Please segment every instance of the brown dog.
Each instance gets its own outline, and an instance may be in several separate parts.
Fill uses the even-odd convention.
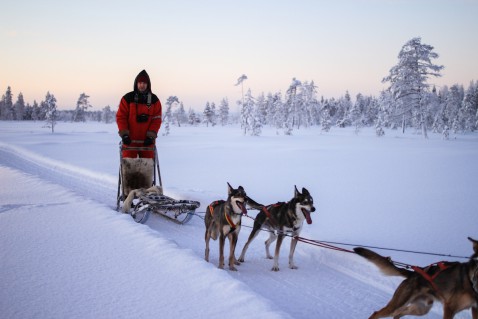
[[[205,241],[206,245],[205,254],[205,260],[209,262],[209,241],[211,238],[215,240],[219,237],[219,264],[218,268],[224,269],[224,253],[225,237],[229,239],[230,248],[229,259],[229,269],[235,271],[237,270],[235,266],[240,264],[235,257],[235,250],[241,226],[241,219],[243,214],[247,214],[246,205],[247,196],[244,189],[241,185],[236,189],[232,188],[228,182],[228,197],[226,201],[223,200],[214,202],[209,205],[206,211],[205,220],[206,231],[205,232]]]
[[[399,318],[406,315],[422,316],[428,313],[433,305],[434,300],[439,300],[443,305],[444,319],[451,319],[459,312],[465,309],[472,308],[472,319],[478,319],[478,241],[468,237],[473,244],[474,253],[466,263],[455,262],[447,263],[441,263],[424,268],[417,268],[413,271],[397,267],[387,258],[367,249],[358,247],[354,249],[356,253],[375,264],[385,275],[396,276],[402,276],[406,278],[398,287],[389,303],[382,309],[373,313],[369,318],[372,319],[388,317]]]

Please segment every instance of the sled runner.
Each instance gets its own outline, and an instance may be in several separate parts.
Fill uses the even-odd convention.
[[[180,224],[185,224],[191,219],[197,209],[200,205],[199,201],[185,200],[177,200],[163,194],[163,189],[159,165],[157,149],[154,145],[146,147],[135,147],[123,145],[121,141],[119,145],[120,157],[120,162],[117,195],[117,211],[122,211],[131,215],[136,222],[145,224],[151,212],[159,214],[168,218]],[[154,151],[154,158],[123,158],[123,152],[124,151]],[[132,141],[136,143],[142,143],[142,141]]]

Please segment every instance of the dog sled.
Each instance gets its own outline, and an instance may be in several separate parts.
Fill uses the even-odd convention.
[[[122,211],[131,215],[136,222],[141,223],[145,223],[152,212],[168,218],[179,224],[185,224],[192,218],[196,210],[200,205],[199,201],[187,200],[178,200],[170,197],[163,194],[163,189],[158,158],[158,152],[154,145],[146,147],[136,147],[125,145],[121,142],[119,144],[120,162],[117,195],[117,211]],[[154,158],[127,158],[123,157],[123,151],[154,151]],[[132,141],[136,143],[142,143],[142,141]]]

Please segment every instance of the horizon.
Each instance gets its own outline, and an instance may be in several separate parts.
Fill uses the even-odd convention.
[[[337,98],[349,92],[353,99],[358,94],[377,96],[388,85],[380,82],[398,62],[397,56],[403,45],[413,37],[421,37],[422,43],[431,45],[439,57],[431,62],[443,66],[442,77],[430,79],[430,83],[439,87],[459,84],[467,87],[471,81],[476,81],[478,44],[473,38],[473,32],[478,29],[478,0],[424,0],[420,1],[342,0],[334,2],[304,0],[293,4],[286,1],[264,1],[259,3],[249,0],[236,4],[215,0],[198,3],[194,1],[140,1],[140,6],[147,8],[142,15],[131,16],[139,5],[121,1],[69,3],[53,0],[48,5],[28,0],[5,4],[0,16],[0,39],[3,47],[0,53],[0,89],[3,94],[10,85],[14,100],[22,93],[26,103],[41,102],[48,91],[55,96],[60,110],[73,109],[81,93],[86,93],[94,111],[109,105],[115,111],[122,96],[132,90],[134,78],[143,68],[150,74],[153,91],[164,104],[168,96],[177,96],[186,109],[202,110],[207,102],[219,104],[226,97],[232,112],[237,108],[236,102],[241,96],[241,86],[233,86],[243,73],[249,78],[244,81],[244,92],[250,89],[253,96],[286,91],[294,77],[303,82],[314,81],[318,97]]]

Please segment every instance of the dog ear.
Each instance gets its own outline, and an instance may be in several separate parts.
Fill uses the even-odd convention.
[[[294,193],[294,197],[298,197],[300,194],[300,192],[298,190],[296,185],[294,185],[295,190]]]
[[[469,239],[473,244],[473,249],[475,253],[478,253],[478,241],[473,239],[474,238],[468,237],[468,241]]]
[[[227,182],[228,188],[228,194],[230,195],[231,194],[233,189],[231,185]]]
[[[305,188],[303,186],[302,190],[302,194],[304,195],[308,195],[306,196],[310,195],[309,191]]]

